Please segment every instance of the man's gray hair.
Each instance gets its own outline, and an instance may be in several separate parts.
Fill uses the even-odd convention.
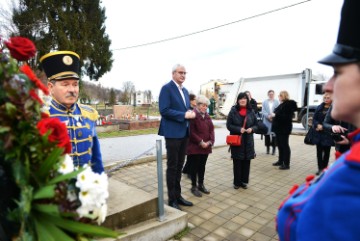
[[[175,64],[172,69],[172,73],[173,73],[178,69],[176,68],[183,67],[185,68],[185,66],[181,64]]]
[[[197,105],[204,104],[209,105],[210,103],[209,99],[205,96],[203,95],[199,95],[196,99],[196,103]]]

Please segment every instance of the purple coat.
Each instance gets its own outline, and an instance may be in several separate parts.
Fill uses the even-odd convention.
[[[214,145],[215,139],[214,130],[214,126],[210,117],[208,113],[207,112],[203,118],[201,114],[200,114],[198,110],[195,108],[194,110],[196,114],[196,117],[190,121],[190,133],[189,142],[187,148],[187,155],[196,154],[208,154],[212,152],[212,146],[209,146],[209,147],[205,149],[200,146],[200,143],[202,139],[204,142],[211,141],[212,145]]]

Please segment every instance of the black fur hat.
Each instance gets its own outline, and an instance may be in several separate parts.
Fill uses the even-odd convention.
[[[328,56],[320,60],[319,63],[327,65],[342,64],[356,62],[360,61],[360,27],[359,29],[360,21],[360,0],[345,0],[342,8],[341,15],[341,19],[338,34],[337,42],[334,47],[332,53]]]
[[[54,80],[75,79],[79,79],[80,73],[80,59],[79,55],[74,52],[70,51],[57,51],[55,52],[51,52],[41,57],[40,61],[49,81]]]

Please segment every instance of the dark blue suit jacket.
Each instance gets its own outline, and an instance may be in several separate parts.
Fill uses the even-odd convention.
[[[190,104],[189,95],[188,91],[183,87],[182,90],[184,94],[186,105],[185,104],[180,93],[179,92],[178,88],[174,82],[170,81],[169,83],[165,84],[162,88],[160,92],[159,99],[159,108],[161,116],[162,116],[159,129],[158,134],[167,138],[183,138],[188,136],[188,121],[185,117],[185,111],[189,110]]]

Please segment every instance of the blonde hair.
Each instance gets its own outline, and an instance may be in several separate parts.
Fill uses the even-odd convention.
[[[282,97],[283,101],[289,100],[290,99],[289,94],[287,91],[284,90],[282,91],[278,94]]]

